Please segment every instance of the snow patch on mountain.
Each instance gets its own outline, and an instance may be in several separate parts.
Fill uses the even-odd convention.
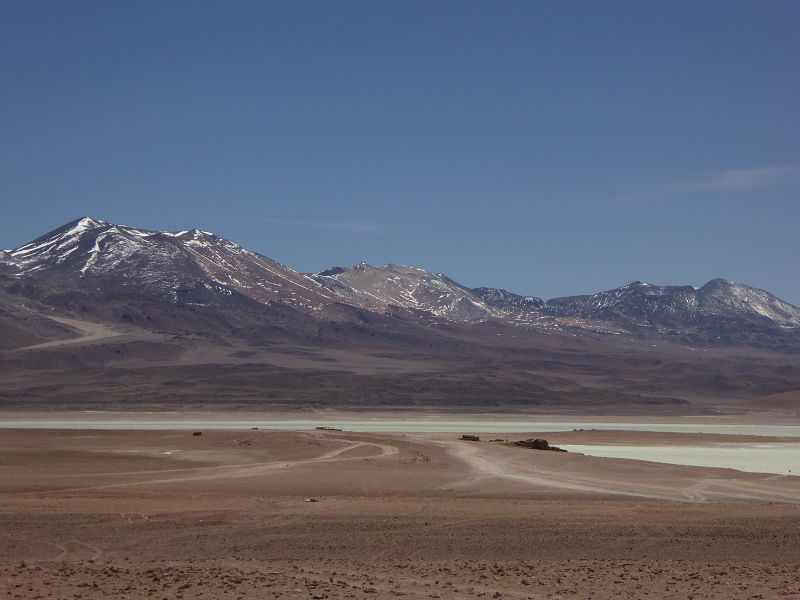
[[[690,286],[666,286],[647,284],[636,281],[625,286],[591,295],[549,299],[542,308],[549,314],[628,322],[636,326],[651,327],[674,327],[684,325],[708,327],[737,320],[741,323],[762,319],[767,320],[779,326],[792,328],[800,326],[800,309],[782,301],[766,291],[723,279],[715,279],[698,288]]]
[[[406,312],[413,318],[428,316],[426,323],[436,322],[433,318],[465,323],[496,322],[548,332],[559,331],[610,334],[648,330],[658,332],[705,332],[716,339],[725,334],[732,339],[767,339],[779,328],[794,331],[800,329],[800,310],[765,291],[723,279],[715,279],[700,287],[659,285],[635,281],[625,286],[589,295],[544,300],[534,296],[523,296],[501,288],[482,287],[469,289],[442,274],[400,264],[387,264],[380,268],[363,262],[349,268],[332,267],[314,275],[301,273],[207,231],[195,229],[172,232],[150,231],[83,217],[9,252],[0,252],[0,265],[5,275],[46,277],[57,281],[62,288],[104,289],[155,295],[179,303],[282,303],[325,319],[331,305],[349,305],[358,309],[382,313]]]
[[[728,280],[719,278],[710,281],[699,289],[699,293],[713,299],[722,306],[737,311],[755,313],[773,321],[780,323],[786,326],[800,326],[800,309],[786,302],[763,290]]]

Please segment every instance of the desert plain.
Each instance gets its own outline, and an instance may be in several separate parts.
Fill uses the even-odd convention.
[[[355,433],[344,431],[204,430],[200,436],[185,430],[7,429],[0,432],[0,598],[514,598],[683,598],[800,598],[800,477],[592,457],[574,453],[527,450],[488,440],[545,437],[552,444],[613,443],[704,444],[724,442],[732,436],[642,432],[581,431],[483,435],[480,442],[461,441],[454,433]],[[797,443],[798,439],[737,436],[739,442]]]

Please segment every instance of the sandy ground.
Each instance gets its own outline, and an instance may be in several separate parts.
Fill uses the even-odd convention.
[[[17,598],[662,598],[800,598],[800,478],[597,458],[458,441],[454,435],[355,434],[338,432],[206,431],[200,437],[186,431],[84,431],[0,430],[0,597]],[[662,435],[665,443],[709,442],[709,435],[605,433],[610,442]],[[551,442],[597,443],[598,432],[553,433]]]

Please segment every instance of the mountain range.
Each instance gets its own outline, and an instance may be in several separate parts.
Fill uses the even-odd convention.
[[[175,339],[194,336],[194,344],[208,349],[244,345],[260,348],[302,344],[306,351],[355,351],[379,356],[388,347],[403,352],[403,361],[432,346],[438,360],[472,364],[487,353],[493,357],[578,344],[594,355],[600,346],[613,355],[627,354],[631,347],[661,348],[669,354],[702,348],[701,352],[773,352],[792,362],[800,354],[800,309],[765,291],[720,278],[700,286],[664,286],[638,282],[594,294],[545,300],[491,287],[468,288],[442,274],[402,265],[334,267],[312,274],[301,273],[210,232],[195,229],[173,232],[150,231],[83,217],[54,230],[22,246],[0,253],[0,350],[12,353],[10,365],[20,366],[38,356],[33,372],[77,347],[62,340],[74,340],[77,332],[69,319],[114,327],[138,328],[134,354],[141,354],[142,344],[165,357],[164,366],[187,352],[175,350]],[[573,367],[558,398],[574,397],[578,388],[585,399],[608,396],[608,386],[577,386]],[[15,402],[31,392],[23,385],[20,389],[0,390],[0,397]],[[380,403],[407,402],[401,387],[381,395]],[[553,386],[539,380],[521,395],[529,399],[533,388],[554,392]],[[774,383],[767,391],[793,390],[791,382]],[[425,397],[452,398],[458,392],[441,390]],[[662,402],[666,389],[659,389],[649,400]],[[225,359],[224,366],[256,363]],[[325,372],[325,360],[319,360],[315,370]],[[789,380],[794,381],[795,369],[788,369]],[[639,385],[635,396],[649,385]]]

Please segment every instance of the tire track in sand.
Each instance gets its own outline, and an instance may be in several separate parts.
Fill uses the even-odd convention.
[[[157,478],[131,482],[105,484],[99,485],[74,488],[65,488],[45,491],[27,492],[19,495],[32,495],[68,493],[109,489],[125,488],[155,484],[180,483],[190,481],[195,481],[254,477],[282,471],[303,465],[324,462],[339,462],[390,457],[399,453],[399,449],[395,446],[373,442],[368,442],[345,440],[351,442],[349,445],[334,449],[314,458],[289,461],[275,461],[206,467],[198,467],[175,470],[183,472],[190,471],[194,472],[182,476],[166,478]],[[349,457],[339,456],[349,451],[364,446],[376,447],[381,452],[376,455]]]
[[[714,499],[725,499],[767,501],[771,500],[796,504],[800,503],[800,492],[780,489],[761,483],[742,480],[704,479],[683,487],[657,487],[634,481],[594,480],[589,477],[569,476],[557,473],[557,469],[528,472],[521,471],[499,457],[492,456],[477,444],[454,441],[441,441],[436,443],[446,448],[448,453],[465,463],[476,474],[459,482],[450,483],[446,487],[468,485],[487,476],[520,482],[535,486],[577,491],[686,502],[706,503]]]

